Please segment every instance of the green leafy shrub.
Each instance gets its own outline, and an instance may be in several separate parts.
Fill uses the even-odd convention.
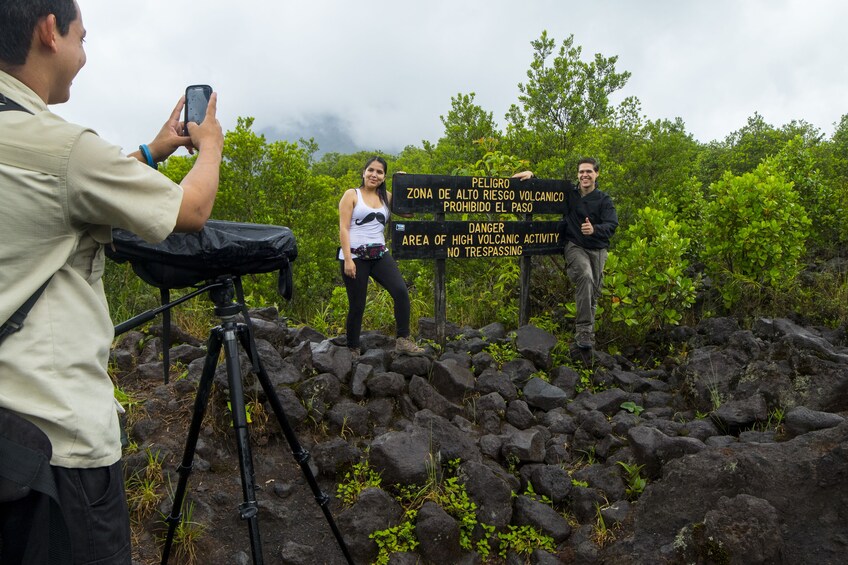
[[[415,534],[415,520],[418,510],[407,510],[404,516],[404,520],[398,525],[384,530],[380,530],[372,533],[368,536],[374,540],[378,547],[378,553],[375,563],[379,565],[388,565],[391,554],[396,553],[406,553],[413,552],[418,547],[419,543]]]
[[[449,477],[444,481],[435,498],[436,502],[450,515],[457,520],[460,531],[460,546],[467,550],[472,550],[472,536],[474,529],[478,522],[476,513],[477,507],[475,503],[471,501],[464,486],[457,477]]]
[[[508,177],[517,172],[529,168],[529,162],[496,149],[499,142],[498,138],[484,137],[473,141],[472,143],[481,147],[485,152],[482,158],[471,165],[458,167],[452,172],[456,175],[471,176]]]
[[[503,558],[506,559],[508,553],[513,552],[520,556],[528,556],[536,549],[543,549],[551,553],[556,553],[556,545],[552,537],[544,534],[531,526],[526,525],[522,526],[508,525],[508,532],[499,533],[498,536],[500,542],[498,555]]]
[[[696,283],[687,275],[688,261],[684,258],[689,246],[689,239],[681,236],[681,225],[666,211],[645,207],[637,212],[636,222],[628,227],[615,252],[610,252],[606,266],[601,317],[602,321],[609,323],[614,331],[621,335],[629,335],[634,339],[640,339],[652,330],[679,323],[685,312],[694,304],[696,295]]]
[[[517,359],[519,355],[513,343],[507,343],[503,344],[497,343],[490,343],[484,348],[492,357],[498,369],[501,369],[505,363]]]
[[[763,162],[752,172],[737,176],[728,173],[710,187],[712,198],[705,207],[703,233],[705,248],[702,255],[708,271],[713,278],[727,308],[740,304],[744,298],[750,304],[760,304],[764,296],[786,290],[793,284],[802,267],[800,260],[805,253],[811,222],[792,184],[768,162]]]
[[[648,205],[652,208],[656,208],[669,213],[678,223],[680,236],[689,239],[689,246],[688,255],[696,258],[702,245],[701,226],[705,203],[703,188],[697,178],[691,177],[680,185],[651,193]]]
[[[632,401],[626,401],[621,404],[620,407],[625,410],[637,416],[639,416],[645,409],[641,406],[636,404]]]
[[[439,464],[439,458],[432,455],[428,465],[428,479],[425,485],[421,486],[416,485],[396,486],[398,493],[395,498],[404,508],[405,512],[403,522],[393,527],[370,534],[370,538],[375,540],[379,548],[377,563],[387,563],[391,553],[414,551],[418,544],[414,524],[418,511],[426,501],[435,502],[448,514],[457,520],[460,533],[460,546],[469,551],[474,549],[472,537],[475,527],[479,524],[476,513],[477,507],[470,499],[464,486],[456,475],[460,463],[459,459],[450,460],[443,470]],[[478,541],[477,549],[487,555],[489,550],[488,538]],[[483,530],[491,533],[491,529],[484,526]],[[349,491],[350,487],[345,486],[345,491]]]
[[[350,471],[346,472],[343,480],[337,486],[337,497],[344,504],[348,506],[352,505],[358,498],[361,492],[368,488],[377,488],[381,486],[381,477],[379,473],[371,468],[367,460],[354,464]]]
[[[791,309],[818,323],[835,329],[848,318],[848,273],[843,273],[836,269],[825,269],[814,272],[807,272],[793,292],[785,297],[786,310]],[[774,309],[779,310],[779,305]]]
[[[464,325],[479,327],[498,321],[508,327],[514,327],[518,317],[519,268],[518,261],[513,258],[503,258],[499,260],[485,259],[473,259],[449,260],[447,266],[446,297],[448,318]]]
[[[818,169],[814,145],[798,134],[786,144],[769,162],[791,182],[810,218],[816,218],[811,227],[810,240],[817,249],[833,248],[834,244],[841,247],[848,241],[848,226],[844,220],[848,204],[848,194],[844,190],[840,190],[835,179],[829,178]]]

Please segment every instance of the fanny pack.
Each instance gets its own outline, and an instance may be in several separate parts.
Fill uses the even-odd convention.
[[[356,258],[364,260],[373,260],[380,259],[387,251],[386,246],[383,244],[374,243],[376,244],[365,244],[355,248],[351,248],[352,255]]]

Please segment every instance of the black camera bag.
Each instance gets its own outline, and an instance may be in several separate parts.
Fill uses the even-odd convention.
[[[130,262],[135,273],[144,281],[161,289],[173,289],[189,287],[211,281],[221,276],[236,276],[279,271],[278,291],[287,300],[291,298],[293,290],[292,277],[289,263],[297,258],[297,246],[294,236],[289,228],[280,226],[209,220],[201,231],[194,233],[173,233],[161,243],[152,244],[125,230],[114,228],[112,246],[106,245],[106,255],[116,262]]]
[[[49,462],[52,455],[52,445],[44,432],[30,422],[10,411],[0,408],[0,479],[0,502],[8,502],[18,500],[26,496],[34,485],[40,485],[43,492],[55,493],[55,486],[49,486],[52,480],[45,480],[42,476],[45,468],[49,475]]]
[[[161,243],[150,244],[131,232],[117,228],[112,230],[113,243],[106,246],[106,255],[117,263],[130,262],[135,273],[148,284],[159,288],[163,307],[170,302],[169,289],[192,287],[214,282],[220,277],[235,277],[234,285],[241,301],[245,320],[249,324],[250,320],[241,289],[240,276],[278,271],[278,293],[288,301],[293,295],[293,283],[290,262],[297,258],[297,248],[295,239],[290,228],[270,225],[208,220],[201,231],[194,233],[173,233]],[[170,312],[167,308],[163,310],[163,369],[165,382],[168,383],[170,334]],[[116,331],[123,331],[121,327],[116,327]]]
[[[0,504],[9,507],[4,511],[21,512],[25,507],[31,514],[35,528],[47,527],[48,535],[47,557],[50,565],[71,563],[71,548],[68,530],[62,514],[60,501],[50,464],[52,446],[46,434],[34,424],[10,411],[0,408]],[[22,554],[25,560],[39,549],[25,539],[5,540],[10,545],[20,543],[25,545],[15,548],[14,555]]]

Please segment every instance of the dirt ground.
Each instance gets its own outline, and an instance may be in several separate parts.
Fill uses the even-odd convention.
[[[229,421],[226,395],[213,388],[195,451],[194,467],[188,479],[185,508],[191,508],[191,519],[187,527],[178,527],[168,563],[229,564],[253,563],[249,522],[240,518],[239,507],[244,501],[237,442]],[[254,409],[250,446],[255,477],[258,510],[255,526],[265,563],[322,563],[333,564],[346,562],[324,514],[273,415],[269,420],[259,407]],[[171,499],[179,481],[177,470],[182,459],[195,401],[194,386],[185,380],[162,385],[162,376],[145,378],[131,375],[118,382],[130,395],[141,402],[130,414],[129,437],[136,444],[124,456],[128,476],[145,476],[153,453],[161,463],[161,481],[155,490],[160,501],[145,512],[133,507],[132,480],[128,486],[133,522],[134,565],[150,565],[161,562],[163,542],[167,529],[164,517],[171,512]],[[341,510],[335,495],[336,483],[317,476],[322,491],[330,497],[329,510],[335,518]],[[314,442],[313,430],[297,430],[298,441],[308,450]]]

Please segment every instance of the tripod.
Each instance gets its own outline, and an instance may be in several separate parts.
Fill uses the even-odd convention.
[[[244,503],[239,506],[239,515],[247,523],[254,565],[261,565],[263,560],[258,522],[258,506],[255,496],[256,486],[246,418],[244,395],[238,351],[238,343],[243,347],[253,365],[254,371],[279,423],[293,454],[303,473],[348,563],[354,564],[341,534],[328,508],[329,497],[322,492],[312,471],[308,465],[309,453],[299,442],[286,417],[282,404],[262,366],[249,325],[249,318],[245,312],[246,324],[236,322],[236,316],[245,309],[240,277],[226,276],[174,302],[151,311],[121,325],[122,329],[138,323],[139,318],[149,319],[156,314],[207,289],[221,323],[210,331],[202,374],[196,394],[192,419],[181,463],[178,469],[179,478],[170,514],[166,519],[168,526],[161,563],[167,564],[176,528],[182,517],[182,508],[200,429],[207,405],[220,352],[223,346],[229,386],[230,402],[237,447]],[[234,300],[237,291],[240,303]]]

